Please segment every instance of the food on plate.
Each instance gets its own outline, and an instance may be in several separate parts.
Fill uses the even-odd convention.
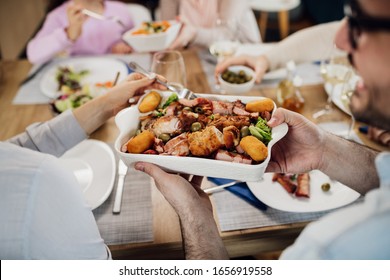
[[[145,130],[131,139],[127,144],[127,149],[129,153],[142,153],[149,149],[152,146],[154,142],[154,134],[147,130]]]
[[[324,192],[328,192],[329,191],[331,187],[329,183],[325,183],[321,185],[321,188]]]
[[[146,35],[160,33],[167,31],[168,29],[171,25],[169,22],[170,21],[156,21],[154,22],[143,22],[141,25],[141,27],[131,33],[133,35]]]
[[[58,67],[56,75],[56,80],[58,83],[58,90],[62,92],[64,94],[71,94],[76,92],[82,89],[81,83],[81,79],[86,76],[89,72],[88,70],[82,70],[78,72],[77,72],[70,67],[66,66],[62,67]]]
[[[263,161],[268,155],[268,150],[264,143],[254,136],[248,136],[241,139],[240,144],[241,148],[254,160],[259,161]]]
[[[152,99],[155,109],[147,114],[140,115],[140,121],[137,134],[142,133],[132,137],[122,145],[121,151],[128,153],[138,153],[162,155],[197,157],[249,164],[258,164],[265,160],[268,154],[267,146],[272,137],[271,128],[266,125],[271,116],[271,111],[255,112],[249,112],[245,110],[245,104],[239,100],[233,101],[212,100],[204,97],[199,97],[192,100],[188,99],[179,99],[175,92],[163,98],[158,91],[150,91],[140,102],[137,109],[141,112],[146,112],[144,102],[149,103]],[[146,131],[149,138],[141,141],[149,143],[138,150],[133,149],[134,139],[138,140]],[[155,105],[156,99],[160,100],[157,106]],[[155,96],[157,93],[160,97]]]
[[[160,94],[155,91],[151,91],[144,97],[138,107],[140,112],[143,113],[149,112],[155,110],[160,103],[162,98]]]
[[[271,99],[267,98],[264,98],[264,99],[252,101],[247,103],[245,109],[250,112],[255,112],[272,111],[274,107],[274,103]]]
[[[278,173],[274,173],[272,180],[274,182],[278,182],[288,193],[293,194],[298,197],[304,197],[309,198],[310,196],[310,176],[308,173],[296,174]]]
[[[229,83],[236,84],[241,84],[249,82],[253,77],[251,75],[247,75],[244,70],[241,70],[237,72],[229,70],[225,70],[222,74],[221,76],[223,80]]]
[[[78,92],[80,93],[76,93],[69,95],[61,95],[55,100],[51,103],[52,108],[55,113],[61,113],[69,109],[73,109],[78,107],[84,104],[92,99],[92,96],[88,94],[82,93],[84,92]]]

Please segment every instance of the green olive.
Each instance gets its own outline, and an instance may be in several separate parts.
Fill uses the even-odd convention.
[[[197,122],[195,122],[191,124],[191,131],[194,132],[199,131],[202,127],[201,123]]]
[[[325,192],[328,192],[329,191],[331,186],[330,185],[329,183],[325,183],[321,185],[321,189]]]
[[[190,107],[185,107],[181,110],[186,111],[192,111],[192,108]]]
[[[200,107],[195,107],[194,112],[197,113],[202,114],[204,112],[202,108]]]
[[[165,133],[163,133],[159,135],[158,138],[162,140],[164,143],[168,142],[171,138],[169,134]]]
[[[247,126],[243,126],[240,131],[241,137],[242,138],[247,136],[250,135],[249,127]]]

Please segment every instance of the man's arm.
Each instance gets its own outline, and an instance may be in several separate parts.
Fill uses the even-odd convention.
[[[327,132],[322,158],[319,169],[333,179],[338,181],[350,187],[360,193],[364,194],[373,188],[379,187],[379,178],[374,163],[378,152],[368,147],[345,139]]]
[[[363,194],[373,188],[379,187],[379,180],[375,168],[375,158],[378,153],[370,148],[347,140],[327,132],[323,130],[299,114],[279,107],[275,112],[268,124],[272,127],[276,126],[284,122],[288,123],[289,129],[287,135],[275,144],[272,149],[271,159],[267,168],[266,172],[293,173],[300,173],[307,172],[311,170],[319,169],[333,179],[338,181],[350,187]]]
[[[213,215],[212,207],[208,195],[201,190],[200,186],[202,181],[202,177],[195,176],[189,181],[178,175],[169,174],[153,164],[147,163],[137,163],[135,168],[146,173],[154,178],[157,187],[162,194],[174,209],[179,216],[186,259],[229,259],[228,255],[221,238],[216,224]]]

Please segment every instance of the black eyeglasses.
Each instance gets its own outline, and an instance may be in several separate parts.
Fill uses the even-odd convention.
[[[344,12],[348,19],[349,34],[349,38],[351,45],[353,49],[357,49],[357,42],[359,38],[363,31],[369,32],[388,31],[390,32],[390,18],[377,18],[366,15],[362,10],[358,4],[356,0],[351,0],[345,2],[344,8]]]

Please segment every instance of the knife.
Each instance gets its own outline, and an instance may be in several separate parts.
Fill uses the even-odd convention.
[[[20,82],[20,86],[23,85],[32,79],[43,69],[49,64],[52,62],[50,60],[42,64],[31,74],[22,81]]]
[[[123,193],[124,180],[127,173],[128,167],[122,160],[119,160],[118,165],[118,180],[116,192],[113,209],[113,213],[115,214],[119,214],[121,210],[122,195]]]

